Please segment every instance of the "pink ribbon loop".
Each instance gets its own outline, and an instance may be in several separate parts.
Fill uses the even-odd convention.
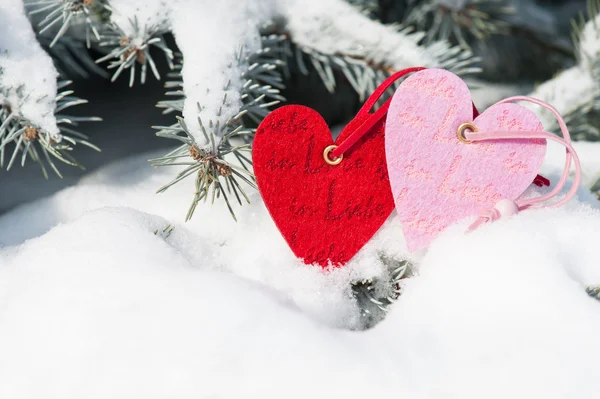
[[[496,104],[510,103],[524,101],[539,105],[549,110],[557,119],[563,138],[551,133],[540,131],[521,131],[465,132],[464,137],[469,141],[476,142],[490,140],[543,139],[554,141],[564,146],[566,151],[566,157],[565,166],[561,178],[555,188],[545,195],[535,198],[515,202],[508,200],[502,200],[495,207],[483,212],[478,219],[469,229],[469,232],[488,222],[493,222],[504,216],[509,216],[522,210],[530,208],[557,207],[564,205],[575,196],[577,190],[581,180],[581,167],[579,158],[571,143],[571,139],[566,124],[556,109],[550,105],[540,100],[524,96],[506,98]],[[572,185],[565,197],[551,204],[542,204],[559,194],[566,184],[572,162],[575,167],[575,177]],[[514,203],[517,209],[511,209],[510,203]]]

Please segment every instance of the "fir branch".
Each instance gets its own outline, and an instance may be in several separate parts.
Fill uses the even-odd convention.
[[[573,30],[572,35],[575,46],[576,53],[575,54],[579,64],[591,74],[595,81],[600,81],[600,0],[587,0],[587,18],[582,14],[572,22]]]
[[[234,145],[233,142],[242,140],[248,143],[254,133],[254,128],[250,128],[249,124],[258,124],[268,113],[272,107],[285,100],[279,92],[283,87],[281,72],[283,65],[280,43],[285,39],[282,35],[270,34],[262,37],[262,48],[255,52],[247,54],[242,47],[236,56],[235,63],[241,67],[242,86],[240,92],[242,104],[236,115],[220,126],[218,120],[224,107],[229,106],[226,93],[223,98],[221,106],[217,112],[217,122],[210,121],[206,127],[199,115],[202,109],[198,103],[198,120],[205,142],[199,144],[187,127],[182,118],[178,117],[178,124],[166,127],[158,127],[157,136],[178,140],[183,144],[163,157],[151,160],[154,166],[187,166],[171,181],[157,191],[163,192],[176,183],[190,176],[196,175],[196,193],[185,220],[190,220],[198,203],[202,200],[206,202],[211,195],[211,203],[215,198],[223,197],[233,218],[236,219],[228,194],[233,195],[240,206],[244,201],[250,203],[243,186],[245,185],[256,188],[251,170],[252,162],[245,153],[249,152],[249,144]],[[164,109],[163,113],[182,112],[184,103],[183,82],[181,72],[184,59],[179,57],[180,61],[165,86],[170,89],[166,94],[177,98],[159,102],[157,106]],[[223,89],[225,94],[229,88],[229,81]],[[234,164],[228,161],[233,157],[237,160]]]
[[[252,133],[244,129],[238,119],[232,119],[222,126],[211,121],[206,127],[202,121],[198,120],[200,126],[208,144],[203,146],[198,144],[182,118],[178,117],[178,125],[166,127],[154,127],[160,129],[156,136],[174,139],[183,143],[180,147],[160,158],[150,160],[153,166],[186,166],[172,181],[160,188],[157,192],[162,193],[175,184],[189,176],[196,175],[196,192],[186,217],[186,221],[190,220],[198,203],[202,200],[206,201],[210,198],[212,204],[216,198],[223,197],[233,218],[237,221],[228,194],[234,193],[238,203],[242,205],[241,195],[249,204],[249,200],[244,190],[242,182],[256,189],[253,175],[250,170],[251,162],[242,152],[250,150],[248,145],[233,145],[232,140],[239,136]],[[231,154],[240,160],[240,167],[226,160]],[[227,102],[225,97],[222,102]]]
[[[29,15],[32,16],[42,15],[43,17],[38,26],[39,28],[38,35],[43,35],[54,28],[56,32],[48,45],[51,49],[67,31],[71,25],[75,24],[82,21],[85,23],[85,35],[87,47],[91,46],[92,38],[96,40],[100,40],[100,36],[99,31],[94,22],[95,16],[100,14],[109,9],[104,0],[34,0],[30,1],[26,1],[25,6],[30,9]]]
[[[288,63],[295,62],[300,72],[308,76],[310,71],[306,63],[308,61],[317,73],[326,88],[330,93],[334,93],[336,89],[338,72],[340,72],[352,87],[359,97],[359,101],[364,102],[369,95],[375,90],[378,85],[391,75],[392,71],[391,68],[369,64],[366,60],[349,56],[325,54],[309,48],[301,46],[296,46],[290,43],[290,47],[294,49],[293,55],[288,58]]]
[[[568,109],[563,118],[569,129],[570,134],[573,140],[580,141],[600,141],[600,89],[594,96],[587,101],[575,105]],[[560,129],[557,123],[554,123],[550,129],[553,133],[560,134]]]
[[[578,21],[573,21],[573,36],[576,52],[576,57],[580,66],[588,73],[595,84],[595,89],[590,98],[572,105],[565,114],[565,120],[570,128],[571,133],[574,140],[596,141],[600,140],[600,29],[600,0],[587,0],[588,22],[581,13]],[[552,129],[558,133],[558,125]]]
[[[343,76],[358,95],[360,102],[364,102],[386,78],[392,75],[395,71],[391,66],[384,64],[376,64],[365,59],[349,55],[327,54],[320,52],[309,47],[296,45],[289,37],[287,46],[291,49],[291,53],[286,62],[290,64],[294,63],[302,74],[308,75],[310,71],[307,62],[314,68],[326,88],[330,93],[334,93],[338,84],[337,79],[339,75]],[[438,67],[450,70],[459,75],[468,75],[476,73],[481,70],[475,65],[478,60],[469,53],[457,47],[450,47],[444,42],[434,42],[423,46],[431,56],[437,59]],[[417,42],[421,39],[421,34],[412,34]],[[392,94],[399,82],[395,86],[391,87],[388,94]],[[408,34],[409,30],[404,30],[400,33]]]
[[[91,73],[106,78],[110,75],[95,63],[84,44],[79,40],[73,37],[66,35],[62,37],[55,42],[53,47],[49,47],[52,39],[43,35],[37,37],[39,42],[46,51],[52,58],[57,69],[62,77],[66,78],[73,75],[88,79]]]
[[[17,93],[17,97],[23,99],[21,104],[12,104],[9,100],[12,96],[7,92],[13,89],[0,90],[0,168],[5,166],[8,171],[17,162],[24,166],[28,156],[34,162],[38,163],[46,180],[48,175],[45,163],[62,179],[62,176],[54,160],[73,166],[84,167],[70,154],[76,145],[82,145],[100,151],[98,147],[89,142],[86,136],[74,129],[80,122],[98,121],[102,119],[95,117],[76,117],[65,115],[63,111],[73,106],[87,103],[87,101],[73,96],[71,90],[59,91],[56,100],[55,115],[60,134],[55,136],[30,121],[19,112],[24,102],[30,100],[28,94],[22,93],[23,87],[21,86],[14,89]],[[72,82],[66,81],[58,82],[58,90],[62,89]],[[10,147],[13,151],[7,151]]]
[[[600,0],[588,0],[588,14],[587,18],[582,15],[573,23],[573,37],[575,44],[578,64],[539,86],[535,91],[532,96],[553,104],[562,115],[574,140],[596,141],[600,140]],[[541,111],[537,110],[542,118],[549,130],[558,134],[560,129],[552,114],[545,110]]]
[[[170,70],[174,69],[173,59],[174,59],[173,51],[168,47],[162,35],[161,27],[149,25],[141,25],[136,17],[129,21],[133,34],[128,34],[120,27],[114,23],[109,24],[107,30],[103,33],[99,46],[112,49],[108,54],[96,60],[96,64],[111,60],[107,69],[116,69],[110,81],[114,82],[120,75],[124,71],[129,69],[129,86],[132,87],[135,82],[136,72],[136,65],[140,64],[140,81],[143,85],[146,80],[148,65],[157,80],[161,79],[158,69],[151,54],[151,48],[156,48],[163,52]]]
[[[509,24],[503,19],[508,15],[514,13],[514,9],[506,4],[506,0],[429,0],[425,1],[409,0],[409,11],[405,21],[406,24],[414,24],[417,28],[427,31],[426,44],[438,40],[456,40],[463,49],[470,49],[469,41],[470,37],[481,41],[494,34],[506,34]]]
[[[32,26],[25,13],[22,0],[2,0],[0,4],[0,26],[7,27],[0,36],[0,103],[7,104],[11,107],[10,115],[15,115],[48,132],[55,141],[59,139],[60,132],[54,113],[56,107],[57,85],[56,78],[58,74],[51,57],[44,51],[37,40]]]
[[[376,19],[377,15],[380,11],[379,0],[347,0],[349,4],[354,6],[365,15],[371,18]]]
[[[600,300],[600,285],[596,285],[594,286],[590,286],[586,287],[586,291],[588,295],[598,300]]]
[[[384,25],[368,18],[347,5],[336,2],[330,14],[325,15],[318,19],[318,27],[313,24],[289,24],[279,29],[285,32],[290,42],[289,46],[294,50],[292,56],[288,59],[288,63],[295,62],[302,73],[308,74],[307,62],[314,67],[328,91],[333,93],[336,87],[336,76],[343,76],[358,94],[361,101],[365,100],[383,80],[399,69],[415,66],[422,66],[444,68],[463,76],[480,72],[480,68],[476,64],[479,60],[472,56],[471,52],[460,48],[451,46],[445,41],[424,41],[426,34],[422,32],[413,32],[412,28],[400,27],[393,25]],[[317,40],[317,27],[327,32],[328,37],[324,40]],[[357,26],[350,30],[346,26]]]
[[[240,76],[243,82],[240,91],[242,105],[234,119],[242,117],[247,118],[255,124],[259,124],[272,107],[286,100],[280,93],[284,87],[282,73],[285,63],[282,59],[290,51],[283,45],[286,39],[284,35],[270,33],[261,36],[261,48],[255,52],[246,54],[242,45],[237,53],[234,62],[241,69]],[[165,88],[170,89],[166,92],[166,96],[175,98],[160,101],[156,106],[163,109],[163,114],[183,111],[185,97],[183,89],[183,78],[181,72],[183,68],[183,56],[177,53],[174,70],[166,76],[170,79],[165,84]],[[230,86],[227,82],[225,90]]]
[[[183,63],[183,57],[181,53],[177,52],[174,55],[174,66],[173,70],[168,72],[166,76],[167,78],[164,87],[169,90],[164,94],[170,99],[159,101],[156,106],[163,109],[162,114],[169,114],[173,112],[182,113],[185,99],[183,88],[183,79],[182,75]]]
[[[370,328],[379,322],[384,318],[390,307],[400,296],[402,292],[402,280],[411,277],[413,272],[413,265],[406,260],[397,260],[389,258],[384,254],[380,254],[379,259],[383,264],[387,266],[388,274],[382,278],[375,278],[362,280],[352,284],[352,294],[355,299],[360,310],[364,328]]]
[[[285,66],[284,55],[287,49],[283,46],[284,36],[276,34],[261,35],[261,48],[255,52],[245,55],[241,47],[236,59],[237,65],[248,65],[248,69],[242,69],[241,78],[243,82],[240,92],[241,94],[242,106],[240,110],[241,116],[248,118],[257,125],[267,116],[271,109],[286,99],[279,93],[284,87],[281,69]]]

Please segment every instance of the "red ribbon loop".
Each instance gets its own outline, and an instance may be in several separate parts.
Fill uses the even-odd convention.
[[[391,102],[391,98],[386,101],[382,106],[372,113],[370,112],[381,97],[397,80],[409,74],[421,71],[427,69],[426,67],[414,67],[401,70],[395,73],[385,80],[373,93],[366,101],[357,114],[356,119],[365,119],[351,134],[330,153],[331,159],[336,159],[340,157],[376,125],[380,120],[386,116]],[[539,186],[549,186],[549,181],[542,176],[538,175],[533,183]],[[473,120],[479,115],[479,111],[473,102]],[[344,129],[353,128],[357,124],[349,123]]]
[[[345,140],[334,149],[330,154],[333,159],[338,158],[342,155],[370,130],[377,123],[386,116],[391,102],[391,98],[386,101],[382,106],[372,113],[370,112],[382,95],[399,79],[411,73],[427,69],[424,67],[414,67],[401,70],[395,73],[385,80],[373,93],[367,100],[358,113],[356,118],[365,117],[364,122]]]

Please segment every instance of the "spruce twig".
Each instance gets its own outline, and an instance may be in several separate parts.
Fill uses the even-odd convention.
[[[87,48],[91,46],[92,37],[96,41],[100,40],[100,33],[94,22],[95,16],[105,11],[110,10],[105,0],[38,0],[26,2],[25,6],[31,9],[28,15],[34,15],[41,14],[43,18],[39,24],[39,35],[42,35],[54,28],[59,27],[49,45],[50,49],[57,43],[60,38],[64,36],[70,26],[79,20],[84,19],[86,30],[85,32]]]
[[[248,66],[241,73],[242,84],[241,93],[242,106],[235,115],[222,125],[215,124],[211,120],[207,126],[198,118],[199,125],[204,137],[204,143],[198,143],[181,117],[177,117],[179,123],[169,126],[157,126],[157,136],[178,140],[182,143],[178,148],[159,158],[150,160],[154,166],[187,166],[171,181],[157,191],[163,192],[175,184],[191,176],[196,175],[196,192],[185,220],[191,219],[198,203],[202,200],[206,202],[211,196],[211,203],[216,197],[224,199],[233,218],[237,219],[230,202],[233,198],[239,205],[250,202],[244,186],[256,187],[251,169],[252,161],[243,153],[251,151],[248,144],[231,144],[237,141],[249,142],[256,129],[248,127],[248,123],[259,124],[272,107],[285,100],[279,91],[284,87],[281,72],[283,65],[280,45],[284,36],[273,34],[262,36],[262,48],[256,52],[246,55],[243,48],[237,53],[235,63]],[[178,61],[165,86],[169,89],[167,95],[175,98],[159,102],[157,106],[164,109],[163,113],[182,112],[185,100],[181,72],[184,59],[178,55]],[[222,101],[221,109],[229,105],[225,94]],[[231,156],[238,160],[239,166],[228,161]],[[226,93],[229,86],[228,81],[223,89]]]
[[[149,66],[152,73],[157,80],[162,79],[150,51],[153,47],[159,49],[164,55],[170,70],[174,69],[173,59],[174,59],[173,51],[169,49],[158,26],[141,26],[136,17],[129,21],[134,32],[130,35],[126,34],[125,31],[115,24],[111,22],[106,32],[102,34],[100,46],[111,48],[111,51],[106,55],[96,60],[96,63],[101,63],[106,61],[110,61],[108,69],[116,69],[110,81],[114,82],[125,70],[129,69],[129,86],[131,87],[135,84],[136,70],[136,65],[140,64],[140,83],[145,83]]]
[[[409,0],[410,9],[405,21],[406,24],[413,24],[420,29],[427,31],[426,38],[426,44],[438,40],[456,40],[463,49],[470,49],[469,36],[473,37],[478,40],[484,40],[491,35],[508,33],[509,24],[502,18],[513,13],[514,9],[508,6],[505,0],[468,0],[451,2],[434,0],[419,1],[415,0]]]
[[[49,178],[45,165],[46,163],[59,177],[63,177],[53,160],[85,169],[71,154],[75,145],[82,145],[100,151],[98,147],[88,141],[88,137],[74,129],[80,122],[101,121],[99,117],[77,117],[65,115],[63,111],[73,106],[87,103],[87,101],[73,96],[71,90],[59,91],[68,85],[71,81],[63,81],[58,84],[59,93],[57,94],[55,111],[57,123],[60,130],[60,135],[55,137],[24,118],[19,111],[24,102],[28,100],[28,94],[22,93],[23,87],[14,88],[18,98],[21,98],[22,103],[12,104],[8,101],[10,88],[0,93],[0,168],[5,166],[8,171],[17,162],[24,166],[28,157],[35,162],[39,164],[44,177]]]
[[[596,299],[600,301],[600,285],[596,285],[594,286],[590,286],[586,287],[586,290],[587,294]]]
[[[238,179],[255,189],[254,177],[251,172],[238,168],[230,163],[225,158],[230,154],[238,154],[248,149],[246,145],[232,145],[230,141],[237,136],[246,133],[241,125],[236,128],[231,128],[239,122],[234,119],[229,120],[222,128],[210,121],[207,127],[199,120],[200,126],[206,137],[208,144],[200,145],[188,129],[183,118],[178,117],[178,125],[158,128],[157,136],[175,139],[183,143],[179,148],[160,158],[150,160],[153,166],[186,166],[173,180],[160,188],[157,192],[162,193],[180,181],[195,174],[196,178],[196,191],[191,205],[186,216],[186,221],[190,220],[198,203],[202,200],[206,202],[211,194],[213,203],[215,198],[223,197],[232,217],[237,221],[227,193],[236,190],[235,195],[240,205],[243,204],[236,192],[240,192],[249,204],[248,197]],[[223,135],[223,130],[230,133]]]
[[[375,63],[369,60],[352,55],[336,54],[326,54],[306,46],[301,46],[294,43],[293,38],[289,35],[285,35],[287,40],[283,45],[286,50],[283,54],[287,54],[286,64],[295,64],[301,73],[306,75],[310,73],[309,64],[314,69],[329,92],[334,93],[338,84],[337,80],[340,75],[344,77],[358,95],[360,102],[364,102],[369,95],[387,78],[396,71],[391,66],[380,63]],[[437,67],[449,70],[461,76],[479,73],[481,69],[475,64],[480,60],[467,51],[465,51],[459,47],[449,47],[446,43],[438,41],[423,42],[424,33],[412,33],[412,28],[399,28],[399,33],[412,36],[415,42],[422,42],[421,44],[440,63]],[[389,94],[393,93],[399,82],[389,90]],[[385,97],[380,101],[385,101]]]
[[[62,77],[75,75],[86,79],[90,77],[90,72],[106,79],[109,75],[105,70],[96,64],[90,55],[84,43],[73,37],[68,35],[63,36],[54,43],[52,48],[50,45],[52,38],[42,35],[37,37],[38,41],[46,51],[52,58],[56,68]]]
[[[564,119],[568,126],[573,140],[600,141],[600,44],[600,24],[597,20],[600,15],[600,0],[587,0],[587,18],[582,12],[572,23],[572,36],[575,47],[575,52],[578,63],[591,77],[596,84],[594,95],[590,98],[583,98],[583,102],[573,104],[564,114]],[[560,127],[556,124],[550,129],[559,134]]]
[[[352,294],[355,299],[360,310],[364,328],[370,328],[385,318],[390,306],[400,297],[402,290],[401,284],[403,279],[411,277],[413,272],[411,263],[406,260],[398,260],[390,258],[384,254],[380,254],[379,259],[388,269],[388,274],[383,278],[375,278],[367,279],[355,282],[352,286]]]

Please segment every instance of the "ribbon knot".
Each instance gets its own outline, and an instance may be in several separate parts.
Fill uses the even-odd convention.
[[[480,219],[483,219],[484,223],[492,223],[498,220],[502,217],[501,213],[495,208],[490,208],[481,212],[479,216]]]
[[[518,213],[520,209],[517,203],[511,200],[507,199],[503,199],[498,202],[493,208],[486,209],[481,212],[478,219],[469,229],[469,231],[474,230],[483,224],[488,223],[492,223],[500,219],[512,216]]]

